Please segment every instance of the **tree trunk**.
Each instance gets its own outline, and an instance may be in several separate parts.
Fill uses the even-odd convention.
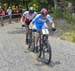
[[[56,10],[57,6],[57,0],[54,0],[54,7]]]

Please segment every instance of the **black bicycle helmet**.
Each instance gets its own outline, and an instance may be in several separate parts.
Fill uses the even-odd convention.
[[[29,8],[29,13],[33,14],[34,12],[34,8],[32,7]]]

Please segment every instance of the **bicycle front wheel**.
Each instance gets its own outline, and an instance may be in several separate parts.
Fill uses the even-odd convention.
[[[43,59],[42,57],[43,62],[46,62],[44,63],[49,64],[51,61],[51,47],[49,43],[45,44],[43,46]]]

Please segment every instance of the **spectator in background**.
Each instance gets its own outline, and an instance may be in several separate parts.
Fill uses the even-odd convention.
[[[3,21],[3,17],[1,17],[5,15],[5,11],[3,10],[1,6],[0,7],[0,13],[1,19],[0,17],[1,21],[1,26],[4,26]]]
[[[16,13],[15,17],[18,19],[20,17],[19,12],[20,14],[20,11],[18,6],[16,6],[14,12],[15,15]]]
[[[8,7],[7,12],[7,13],[9,16],[9,23],[11,23],[12,11],[11,7]]]
[[[16,6],[14,12],[15,14],[19,14],[19,10],[18,6]]]
[[[6,15],[5,14],[5,13],[0,5],[0,16]]]
[[[11,7],[8,7],[7,12],[8,15],[11,15],[12,13],[12,11]]]

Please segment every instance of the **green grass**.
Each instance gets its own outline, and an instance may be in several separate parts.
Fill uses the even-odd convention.
[[[69,40],[67,41],[75,42],[75,23],[72,24],[71,22],[71,24],[64,20],[61,20],[60,23],[58,18],[57,22],[56,26],[57,24],[57,29],[61,30],[63,31],[58,33],[61,33],[59,37],[64,40]]]
[[[75,24],[67,24],[67,25],[63,27],[64,31],[62,34],[60,38],[63,39],[73,42],[75,42]]]
[[[75,32],[67,32],[63,33],[60,37],[61,39],[66,40],[73,42],[75,42]]]

